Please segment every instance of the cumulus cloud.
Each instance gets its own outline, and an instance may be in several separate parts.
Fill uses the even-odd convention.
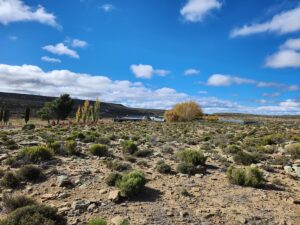
[[[287,67],[294,68],[300,68],[300,39],[289,39],[282,45],[280,47],[279,51],[267,57],[265,64],[266,67],[275,68],[275,69],[282,68],[289,68]]]
[[[87,42],[79,39],[73,39],[71,43],[71,46],[74,48],[84,48],[89,44]]]
[[[105,12],[110,12],[114,10],[116,8],[111,4],[103,4],[100,8]]]
[[[212,86],[230,86],[234,84],[252,84],[256,82],[254,80],[237,77],[231,76],[229,75],[215,74],[211,76],[210,76],[207,82],[207,85]]]
[[[199,74],[201,72],[199,70],[191,68],[192,69],[188,69],[184,71],[184,75],[187,76],[191,76]]]
[[[48,45],[41,48],[53,54],[60,55],[66,55],[71,57],[74,58],[78,59],[79,57],[79,56],[75,50],[70,49],[62,43],[59,43],[55,45]]]
[[[279,92],[276,92],[272,93],[263,93],[262,96],[265,97],[274,98],[279,96],[282,94]]]
[[[280,34],[284,34],[289,33],[296,32],[300,30],[300,25],[299,21],[300,15],[300,6],[297,7],[297,8],[287,11],[281,13],[273,16],[273,17],[270,21],[263,23],[258,23],[250,25],[244,25],[243,27],[234,29],[231,33],[231,37],[244,36],[245,36],[258,33],[269,32],[274,32]]]
[[[214,74],[209,77],[206,83],[207,86],[224,87],[234,85],[249,84],[253,84],[257,86],[255,87],[262,88],[273,88],[280,89],[286,91],[296,91],[300,90],[300,86],[298,85],[289,85],[281,83],[271,82],[265,82],[253,80],[251,79],[243,78],[235,76],[219,74]]]
[[[181,14],[186,21],[193,22],[201,22],[209,13],[210,12],[215,9],[220,9],[222,5],[222,3],[218,0],[188,0],[187,2],[180,11]]]
[[[130,68],[132,72],[137,78],[150,79],[155,75],[164,76],[168,75],[171,72],[167,70],[158,69],[154,69],[152,65],[146,65],[142,64],[136,65],[134,64],[130,66]]]
[[[47,56],[43,56],[42,58],[41,56],[41,60],[46,62],[55,63],[61,63],[61,60],[56,58],[52,58]]]
[[[17,22],[21,22],[32,21],[37,22],[48,25],[58,28],[60,28],[60,26],[56,21],[56,16],[52,13],[48,13],[45,9],[45,8],[40,5],[34,8],[27,5],[22,1],[20,0],[0,0],[0,23],[7,25],[11,23]]]

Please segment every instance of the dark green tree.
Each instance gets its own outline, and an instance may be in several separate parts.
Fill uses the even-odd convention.
[[[7,125],[8,121],[9,123],[10,116],[10,112],[8,108],[6,107],[4,107],[3,120],[5,125]]]
[[[36,113],[42,118],[40,119],[45,120],[49,123],[47,124],[50,124],[50,120],[54,118],[55,118],[54,109],[54,102],[46,102],[43,107],[44,108],[42,108]]]
[[[3,104],[0,108],[0,125],[2,123],[4,114],[4,108]]]
[[[30,118],[30,107],[26,107],[25,112],[24,119],[26,124],[27,124]]]
[[[56,115],[57,122],[58,124],[60,120],[65,120],[68,116],[72,110],[73,104],[74,103],[72,99],[69,94],[63,94],[53,102],[53,107],[55,115]]]

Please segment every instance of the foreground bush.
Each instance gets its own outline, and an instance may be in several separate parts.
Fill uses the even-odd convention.
[[[262,185],[263,183],[263,175],[261,171],[257,168],[253,167],[241,168],[235,168],[231,166],[231,167],[228,168],[227,172],[227,176],[229,180],[232,184],[236,184],[242,186],[258,187]]]
[[[0,225],[66,225],[66,220],[61,216],[57,214],[57,210],[54,208],[42,205],[30,205],[25,207],[17,208],[16,210],[9,214],[7,218],[1,221],[0,220]]]
[[[19,187],[20,185],[20,180],[16,175],[15,173],[11,172],[6,172],[3,176],[1,180],[0,181],[1,186],[5,187],[6,188],[14,188],[12,189]]]
[[[124,196],[131,197],[140,192],[144,187],[147,182],[147,181],[143,173],[138,171],[133,171],[129,173],[124,175],[120,181],[118,181],[117,186],[120,190],[121,191],[121,195]]]
[[[102,157],[104,157],[108,155],[108,149],[106,145],[98,144],[94,144],[95,145],[91,145],[89,148],[89,151],[92,155]]]
[[[96,219],[92,219],[86,224],[89,225],[107,225],[107,224],[106,220],[105,220],[101,218],[94,218]]]
[[[167,122],[185,122],[190,121],[204,117],[203,116],[203,112],[201,108],[196,102],[192,101],[188,102],[185,102],[177,104],[171,110],[167,111],[166,111],[164,116]]]
[[[287,151],[292,157],[294,159],[300,159],[300,143],[293,143],[295,144],[291,144],[286,147]]]
[[[171,169],[172,170],[170,166],[168,165],[163,161],[159,161],[157,164],[156,168],[158,172],[163,174],[167,174],[171,173]]]
[[[44,175],[41,168],[38,167],[33,165],[26,165],[22,167],[17,171],[17,174],[20,179],[24,181],[35,182],[43,179],[44,177]]]
[[[123,141],[121,144],[123,149],[123,153],[126,154],[134,154],[137,150],[138,152],[138,148],[137,146],[134,142],[130,141]]]
[[[19,154],[18,157],[28,162],[38,163],[44,161],[50,160],[52,158],[53,152],[48,147],[44,146],[33,146],[35,147],[30,147],[22,149]]]
[[[22,195],[16,196],[11,196],[6,194],[4,195],[2,200],[3,204],[2,205],[5,211],[5,212],[9,213],[19,208],[24,207],[29,205],[33,205],[36,204],[36,201],[32,199]]]
[[[194,175],[196,172],[196,167],[191,163],[179,163],[177,166],[176,171],[179,173],[191,175]]]
[[[204,156],[203,153],[197,150],[189,149],[187,149],[183,151],[177,153],[177,156],[181,162],[188,163],[190,163],[194,165],[195,166],[201,165],[205,165],[205,163],[207,159],[208,158]]]

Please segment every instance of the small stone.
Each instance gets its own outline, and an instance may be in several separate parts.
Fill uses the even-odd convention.
[[[69,178],[67,177],[69,176],[62,175],[60,176],[58,176],[57,179],[57,186],[60,187],[69,187],[73,185],[73,184]]]
[[[114,202],[117,202],[119,199],[120,195],[120,191],[118,190],[113,190],[115,191],[111,191],[108,196],[108,199]]]
[[[103,194],[107,193],[107,190],[106,189],[102,189],[98,192],[101,194]]]
[[[122,217],[118,215],[119,216],[115,216],[115,217],[111,219],[111,223],[115,225],[119,225],[120,224],[125,220],[127,219],[123,217]]]
[[[93,212],[94,210],[97,206],[95,203],[93,203],[89,205],[87,209],[88,212]]]
[[[77,200],[72,203],[72,207],[74,210],[83,209],[83,210],[87,209],[88,205],[89,207],[90,201],[86,200],[79,199],[81,200]]]

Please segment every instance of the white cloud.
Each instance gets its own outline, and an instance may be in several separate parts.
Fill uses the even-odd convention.
[[[52,53],[52,54],[61,55],[66,55],[71,57],[74,58],[78,59],[79,57],[79,56],[76,51],[75,51],[71,49],[70,49],[62,43],[59,43],[55,45],[48,45],[43,47],[42,49],[43,49]]]
[[[207,82],[207,85],[212,86],[230,86],[234,84],[252,84],[256,82],[254,80],[237,77],[230,76],[230,75],[215,74],[211,76],[210,76]]]
[[[215,97],[194,97],[184,93],[178,92],[174,89],[166,87],[155,89],[146,88],[141,82],[132,82],[125,80],[112,80],[105,76],[85,74],[86,73],[77,73],[67,70],[54,70],[46,72],[39,67],[32,65],[13,66],[13,65],[0,64],[0,92],[32,94],[50,96],[58,96],[63,93],[69,93],[73,98],[94,99],[99,96],[101,101],[108,102],[122,103],[122,104],[133,107],[170,109],[173,105],[179,102],[190,100],[194,100],[200,104],[206,113],[223,112],[233,112],[272,114],[300,114],[300,102],[292,99],[285,100],[275,105],[256,107],[252,107],[244,106],[232,101],[219,99]]]
[[[260,23],[249,25],[245,25],[241,28],[237,28],[232,31],[231,33],[231,37],[244,36],[258,33],[269,32],[274,32],[280,34],[284,34],[289,33],[296,32],[300,30],[300,25],[299,21],[300,15],[300,6],[297,7],[297,8],[287,11],[281,13],[276,15],[269,21],[264,23]]]
[[[16,36],[9,36],[8,38],[12,41],[15,41],[19,38]]]
[[[266,67],[274,68],[276,69],[281,68],[285,68],[289,67],[294,68],[300,68],[300,53],[296,51],[292,50],[280,50],[280,51],[272,55],[267,57],[265,64]]]
[[[114,10],[116,8],[111,4],[103,4],[101,7],[102,10],[106,12],[110,12]]]
[[[169,74],[171,72],[167,70],[158,69],[154,69],[152,65],[146,65],[142,64],[136,65],[134,64],[130,66],[130,68],[134,75],[138,78],[151,79],[154,75],[165,76]]]
[[[208,94],[208,91],[198,91],[198,94]]]
[[[187,2],[180,11],[181,14],[186,21],[193,22],[199,22],[203,21],[204,17],[208,15],[210,11],[214,10],[215,9],[220,9],[222,5],[220,1],[218,0],[188,0]]]
[[[296,91],[300,90],[300,86],[298,85],[289,85],[281,83],[271,82],[263,82],[250,79],[244,78],[228,75],[218,74],[214,74],[209,77],[205,85],[219,87],[223,86],[224,87],[234,85],[249,84],[253,84],[257,86],[255,87],[262,88],[273,88],[280,89],[284,91]]]
[[[284,44],[280,46],[280,50],[272,55],[268,56],[266,60],[265,65],[267,67],[278,69],[279,68],[300,68],[300,52],[297,50],[300,50],[300,39],[288,39]]]
[[[71,46],[75,48],[83,48],[87,46],[89,44],[87,42],[79,39],[73,39],[71,43]]]
[[[23,1],[19,0],[0,0],[0,23],[7,25],[10,23],[17,22],[33,21],[48,25],[55,27],[60,28],[60,26],[56,21],[56,17],[54,14],[46,12],[45,8],[40,5],[39,5],[35,8],[29,6],[24,3]]]
[[[279,96],[282,94],[279,92],[276,92],[272,93],[263,93],[262,96],[265,97],[274,98]]]
[[[61,63],[61,60],[56,58],[52,58],[47,56],[43,56],[42,58],[41,56],[41,60],[46,62],[55,63]]]
[[[201,72],[199,70],[191,68],[192,69],[188,69],[184,71],[184,75],[187,76],[191,76],[199,74]]]

